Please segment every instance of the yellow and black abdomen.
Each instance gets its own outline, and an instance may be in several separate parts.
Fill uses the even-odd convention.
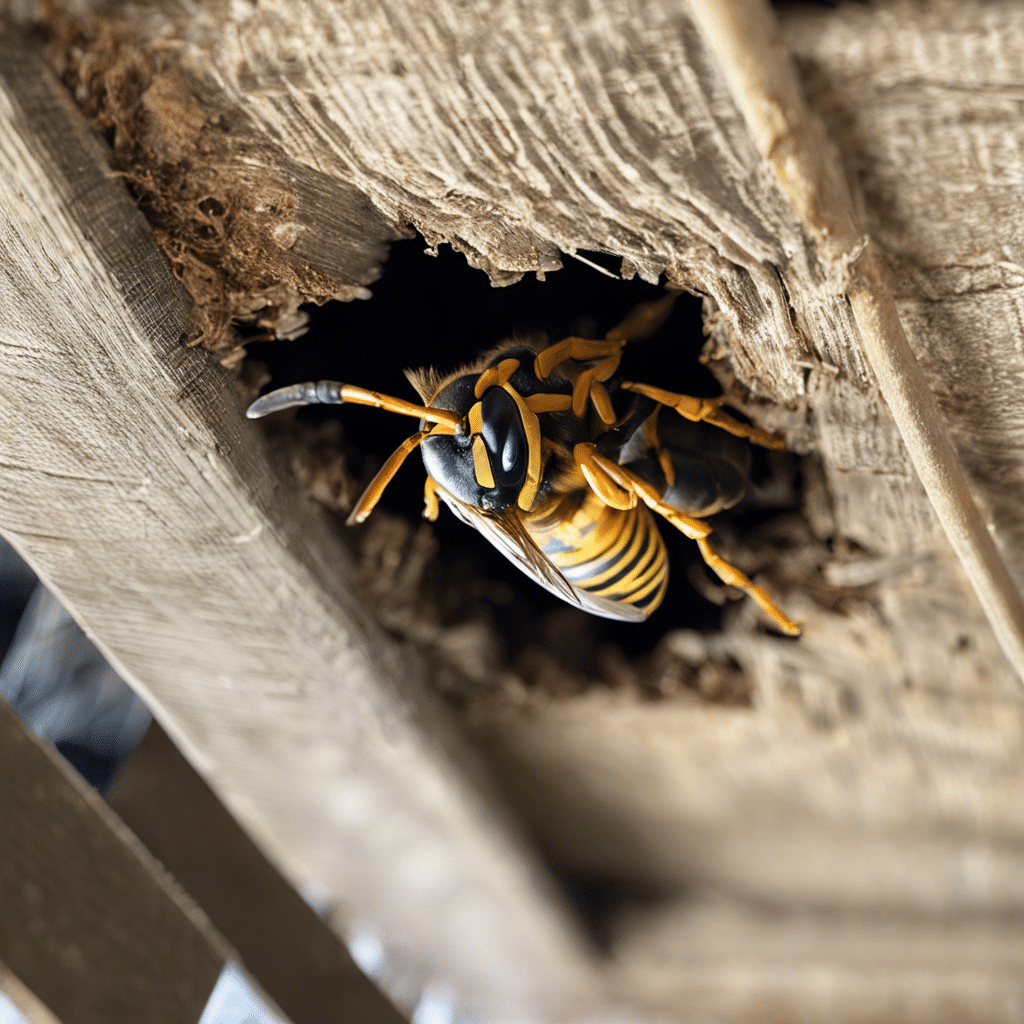
[[[665,593],[668,577],[668,559],[664,542],[649,510],[642,503],[629,510],[619,510],[606,505],[590,491],[585,491],[581,501],[564,502],[559,509],[542,516],[530,517],[525,522],[527,530],[544,555],[574,587],[605,601],[632,606],[646,617],[660,605]]]

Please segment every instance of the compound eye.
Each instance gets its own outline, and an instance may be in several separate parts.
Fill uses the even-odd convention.
[[[487,391],[482,400],[482,425],[481,434],[486,446],[496,488],[519,488],[525,479],[529,456],[527,439],[518,407],[512,397],[503,388],[493,387]]]
[[[515,430],[511,430],[506,437],[505,443],[501,453],[501,465],[504,473],[513,473],[526,458],[523,441]]]

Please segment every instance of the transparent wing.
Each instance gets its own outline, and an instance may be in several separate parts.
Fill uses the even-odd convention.
[[[518,530],[487,515],[473,506],[465,504],[438,487],[438,494],[459,519],[479,532],[514,564],[538,584],[568,603],[575,605],[592,614],[611,619],[636,622],[643,621],[648,617],[643,611],[630,604],[608,600],[594,595],[570,583],[533,543],[520,525]]]

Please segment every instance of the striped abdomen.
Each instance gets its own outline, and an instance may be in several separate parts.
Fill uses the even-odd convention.
[[[542,516],[532,516],[525,522],[528,532],[546,557],[572,585],[605,600],[631,605],[648,616],[661,604],[667,586],[668,560],[664,542],[649,510],[642,503],[627,511],[608,507],[591,492],[586,491],[581,502],[569,501]]]

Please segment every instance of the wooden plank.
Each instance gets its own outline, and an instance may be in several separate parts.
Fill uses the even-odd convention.
[[[103,152],[59,86],[15,35],[0,38],[0,307],[0,433],[5,439],[0,471],[0,530],[64,601],[124,677],[144,693],[155,713],[293,880],[315,878],[340,898],[348,917],[371,922],[409,955],[412,985],[438,979],[478,1016],[525,1018],[574,1012],[602,998],[600,977],[543,879],[491,799],[481,799],[482,780],[438,704],[425,693],[418,662],[386,638],[349,586],[349,559],[322,519],[280,492],[259,436],[241,415],[230,378],[183,343],[195,334],[185,299],[119,178],[106,171]]]
[[[108,1024],[112,1021],[196,1024],[225,964],[233,952],[191,900],[58,753],[26,728],[7,702],[0,700],[0,891],[0,961],[60,1019],[77,1024]]]
[[[472,687],[469,716],[507,763],[509,785],[545,843],[570,870],[743,895],[767,908],[821,908],[839,920],[858,913],[914,919],[982,921],[996,944],[1022,898],[1024,731],[1015,681],[945,543],[936,537],[927,503],[860,347],[851,311],[761,160],[713,59],[676,0],[593,0],[585,5],[398,0],[362,5],[320,0],[267,0],[259,5],[222,5],[200,18],[191,5],[122,6],[123,51],[75,42],[65,67],[95,99],[128,66],[153,69],[143,86],[192,107],[206,126],[231,123],[217,169],[274,163],[275,154],[360,190],[391,219],[414,223],[433,244],[450,243],[500,280],[557,266],[560,251],[603,250],[653,281],[661,271],[707,295],[708,354],[724,385],[754,397],[747,411],[817,457],[804,465],[806,519],[781,524],[782,568],[794,587],[785,604],[808,625],[798,644],[765,636],[740,611],[720,637],[678,632],[613,695],[600,686],[573,698],[537,693],[537,708],[501,702],[502,678]],[[901,315],[1008,560],[1024,580],[1024,352],[1019,344],[1023,158],[1015,98],[1024,86],[1024,8],[1015,0],[955,5],[786,6],[784,24],[810,93],[860,188],[867,230],[886,252]],[[178,179],[203,174],[205,154],[181,150],[184,121],[141,100],[103,108],[129,141],[146,113],[141,143],[125,156],[126,171],[170,205]],[[867,1000],[838,996],[824,1007],[806,994],[818,979],[796,971],[777,980],[812,1019],[856,1020]],[[718,975],[725,1000],[761,957],[759,936],[738,928],[726,946],[738,972]],[[924,962],[929,951],[895,928],[877,952]],[[751,707],[715,706],[715,676],[743,681]],[[907,1004],[879,994],[880,1018],[904,1019]],[[153,174],[166,151],[186,153],[169,180]],[[180,203],[172,241],[190,239],[190,207]],[[827,926],[821,930],[822,958],[847,956]],[[944,996],[940,986],[910,997],[935,1008]],[[230,258],[249,240],[244,231],[225,245]],[[83,1],[75,8],[111,12],[109,3]]]
[[[358,968],[342,942],[272,866],[183,756],[156,722],[125,766],[107,800],[123,821],[197,901],[221,933],[236,947],[247,970],[296,1024],[349,1020],[367,1024],[400,1024],[405,1019]]]
[[[51,593],[40,587],[25,611],[16,647],[0,667],[0,694],[8,697],[27,725],[64,752],[61,741],[78,740],[88,750],[98,743],[106,754],[135,750],[116,778],[108,803],[152,854],[173,874],[243,957],[246,968],[297,1024],[311,1024],[350,1017],[359,1021],[399,1024],[403,1018],[356,966],[344,945],[269,863],[160,728],[150,718]],[[95,774],[86,777],[105,793]],[[0,540],[0,556],[11,549]]]
[[[21,1015],[28,1024],[62,1024],[48,1008],[0,961],[0,998],[0,1010],[4,999]],[[1,1011],[0,1019],[5,1019]]]

